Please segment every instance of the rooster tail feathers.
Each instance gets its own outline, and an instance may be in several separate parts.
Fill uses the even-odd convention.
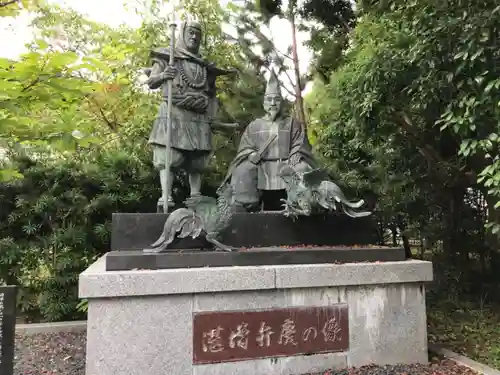
[[[153,244],[149,245],[154,248],[161,246],[165,241],[166,240],[166,236],[165,232],[162,232],[161,236],[159,237],[157,241],[156,240]]]
[[[203,229],[204,228],[200,225],[201,226],[196,227],[193,231],[191,235],[192,238],[194,239],[200,236],[201,233]]]
[[[193,234],[196,233],[196,232],[198,228],[202,228],[202,223],[199,217],[193,215],[185,218],[181,221],[181,225],[180,234],[177,236],[180,238],[185,238],[189,236],[193,237],[191,238],[195,238],[198,236]]]
[[[179,237],[184,237],[190,234],[189,230],[191,229],[193,224],[191,222],[196,216],[193,210],[186,208],[179,208],[171,213],[168,217],[164,225],[163,231],[159,238],[151,246],[154,248],[165,247],[174,241],[177,233],[181,233]]]

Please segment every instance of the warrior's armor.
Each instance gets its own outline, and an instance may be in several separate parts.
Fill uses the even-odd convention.
[[[215,96],[215,81],[209,83],[208,76],[208,68],[196,61],[190,60],[188,56],[175,56],[174,65],[179,72],[172,82],[173,93],[172,102],[172,120],[171,145],[173,149],[189,151],[212,151],[212,138],[210,124],[211,120],[215,117],[217,108],[217,100]],[[150,134],[149,143],[156,146],[166,146],[166,114],[168,93],[167,85],[163,84],[162,92],[163,98],[159,115]],[[158,49],[152,52],[153,63],[158,66],[158,70],[163,71],[168,64],[165,59],[168,52],[164,49]],[[177,53],[179,53],[179,47],[177,47]]]
[[[177,70],[172,82],[172,104],[171,155],[169,171],[181,168],[187,171],[192,195],[200,195],[202,171],[206,168],[212,149],[212,137],[211,124],[217,112],[217,103],[215,82],[218,75],[230,73],[218,69],[212,64],[201,58],[198,53],[199,45],[189,48],[189,33],[197,32],[201,39],[201,27],[198,23],[188,22],[182,24],[174,55],[174,66]],[[150,133],[149,143],[153,146],[153,161],[155,166],[160,172],[162,184],[164,180],[165,167],[168,87],[166,80],[162,79],[162,74],[169,65],[170,52],[168,48],[158,48],[151,52],[153,65],[148,82],[149,86],[153,89],[162,86],[163,101],[160,105],[159,114]],[[168,196],[160,198],[159,205],[163,204],[166,197],[169,201],[169,205],[174,205],[171,199],[172,175],[167,189]]]

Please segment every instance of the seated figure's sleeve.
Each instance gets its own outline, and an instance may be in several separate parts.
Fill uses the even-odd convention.
[[[300,122],[292,118],[291,131],[291,138],[290,152],[289,157],[304,161],[311,166],[315,163],[314,158],[312,154],[312,148],[310,144],[306,133],[305,128]]]
[[[238,149],[237,156],[238,158],[238,156],[242,157],[244,155],[248,156],[251,152],[257,151],[257,148],[253,139],[251,135],[252,123],[246,127],[246,128],[242,135]]]

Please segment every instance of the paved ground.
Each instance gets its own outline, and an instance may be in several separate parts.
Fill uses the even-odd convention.
[[[85,375],[85,347],[86,341],[85,332],[79,333],[61,333],[39,334],[27,336],[16,335],[16,347],[14,365],[14,375]]]
[[[28,336],[16,335],[16,347],[14,375],[85,375],[85,349],[86,341],[85,332],[79,333],[61,333],[39,334]],[[464,367],[454,365],[451,361],[435,361],[429,365],[415,365],[409,366],[405,365],[393,366],[367,366],[355,369],[332,370],[318,374],[304,374],[308,375],[479,375]]]

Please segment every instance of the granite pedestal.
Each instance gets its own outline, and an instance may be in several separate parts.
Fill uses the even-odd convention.
[[[289,375],[370,364],[427,363],[427,344],[425,294],[425,283],[432,280],[432,263],[414,260],[391,262],[335,264],[257,266],[125,271],[106,271],[104,256],[80,275],[79,295],[89,300],[86,375]]]

